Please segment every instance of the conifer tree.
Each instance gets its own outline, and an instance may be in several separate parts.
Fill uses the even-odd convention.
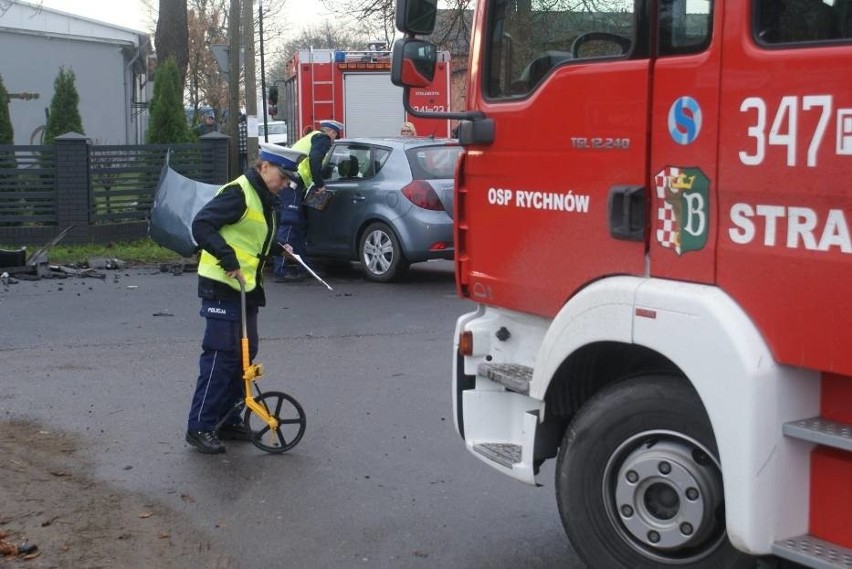
[[[150,105],[150,120],[147,138],[149,143],[181,143],[191,141],[183,106],[183,88],[180,72],[174,57],[170,57],[158,66],[155,75],[154,93]]]
[[[0,145],[12,145],[14,142],[14,134],[9,111],[9,96],[2,79],[2,75],[0,75]],[[0,152],[0,170],[16,168],[16,162],[14,150],[5,150]],[[3,186],[4,176],[0,173],[0,190],[6,190]]]
[[[79,134],[85,134],[82,124],[82,120],[79,111],[79,97],[76,87],[76,76],[72,70],[61,67],[54,83],[54,93],[50,106],[49,114],[44,135],[44,144],[48,145],[53,143],[55,138],[69,132],[75,132]]]
[[[5,144],[9,145],[13,144],[14,138],[14,134],[9,111],[9,104],[10,100],[6,89],[3,82],[2,75],[0,75],[0,145]]]

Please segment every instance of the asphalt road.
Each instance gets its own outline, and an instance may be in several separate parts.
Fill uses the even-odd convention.
[[[453,427],[450,386],[452,331],[456,317],[474,307],[455,296],[451,263],[435,262],[413,267],[408,281],[390,286],[367,282],[353,271],[331,274],[332,292],[315,283],[267,284],[269,304],[260,314],[261,347],[258,359],[266,368],[262,389],[287,391],[299,400],[307,413],[307,432],[298,446],[286,454],[268,455],[245,443],[230,443],[224,455],[202,456],[183,442],[187,410],[195,382],[202,327],[194,273],[174,275],[149,268],[107,272],[107,279],[75,278],[20,283],[0,288],[0,420],[18,416],[84,435],[96,450],[96,476],[104,482],[173,507],[247,567],[338,568],[517,568],[582,567],[567,543],[555,505],[552,464],[543,468],[538,489],[497,474],[467,452]]]

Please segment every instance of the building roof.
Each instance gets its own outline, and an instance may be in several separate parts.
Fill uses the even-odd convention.
[[[8,9],[0,15],[0,32],[26,33],[77,39],[87,41],[139,45],[146,42],[148,34],[143,31],[118,26],[19,0],[11,0]]]

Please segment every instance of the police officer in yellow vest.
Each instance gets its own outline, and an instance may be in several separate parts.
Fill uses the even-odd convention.
[[[324,120],[319,123],[320,127],[318,131],[313,131],[307,134],[297,141],[290,148],[307,154],[308,158],[299,165],[298,172],[303,181],[306,190],[313,184],[318,191],[324,189],[324,182],[321,175],[322,164],[332,142],[341,136],[344,127],[343,123],[333,120]]]
[[[199,365],[199,375],[188,419],[186,441],[202,453],[214,454],[225,451],[220,439],[251,441],[252,433],[238,415],[228,416],[243,395],[241,350],[240,293],[240,280],[244,283],[246,294],[246,320],[251,358],[257,353],[257,321],[258,307],[265,305],[262,274],[266,258],[269,254],[282,254],[284,248],[273,239],[277,229],[276,197],[285,186],[296,185],[285,172],[295,170],[306,154],[273,144],[260,143],[259,159],[255,167],[247,169],[245,174],[223,187],[196,215],[192,224],[192,235],[202,251],[198,268],[198,294],[201,299],[201,316],[207,319]]]
[[[309,156],[299,164],[298,171],[304,186],[297,190],[285,189],[280,196],[280,223],[277,238],[280,242],[289,244],[297,255],[303,256],[305,252],[307,233],[307,221],[302,208],[302,202],[308,189],[313,185],[316,191],[325,191],[321,171],[323,162],[334,140],[340,137],[344,127],[342,123],[332,120],[324,120],[319,122],[320,128],[308,133],[290,147]],[[296,281],[304,279],[306,274],[303,268],[299,265],[288,266],[284,258],[274,257],[274,272],[276,282]]]

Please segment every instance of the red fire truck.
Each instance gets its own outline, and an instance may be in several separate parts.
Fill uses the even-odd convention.
[[[718,569],[794,563],[816,568],[852,568],[852,49],[852,1],[848,0],[614,0],[601,3],[481,0],[474,14],[467,110],[440,116],[460,120],[459,139],[465,149],[457,165],[455,203],[457,291],[478,306],[457,321],[453,357],[453,399],[456,428],[472,454],[504,474],[535,485],[542,462],[555,457],[555,491],[562,522],[575,550],[591,569],[672,567]],[[411,91],[429,79],[437,48],[414,37],[432,33],[436,4],[429,0],[397,0],[397,27],[407,35],[393,46],[393,81]]]
[[[390,82],[391,52],[378,50],[356,51],[343,51],[328,49],[300,49],[287,62],[283,87],[278,89],[280,99],[279,116],[287,122],[288,140],[293,142],[299,139],[305,126],[315,127],[318,121],[326,119],[338,120],[345,124],[345,136],[397,136],[402,122],[410,120],[415,125],[418,135],[445,137],[450,136],[450,124],[448,120],[439,121],[410,117],[401,104],[401,89]],[[444,52],[439,55],[433,82],[412,91],[411,103],[419,111],[450,111],[450,53]]]

